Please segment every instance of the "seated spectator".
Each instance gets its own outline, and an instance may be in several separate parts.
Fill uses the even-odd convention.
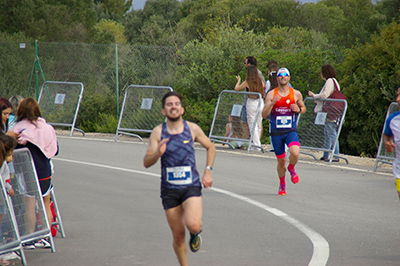
[[[233,138],[244,139],[243,126],[242,128],[240,117],[236,116],[231,116],[230,114],[229,119],[229,123],[226,124],[226,132],[224,136],[224,137]],[[248,144],[242,141],[236,140],[228,140],[233,147],[236,148],[246,147],[249,145]]]

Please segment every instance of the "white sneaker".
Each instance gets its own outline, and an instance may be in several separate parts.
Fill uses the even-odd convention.
[[[5,253],[1,255],[0,256],[1,259],[5,260],[9,260],[20,259],[20,257],[16,254],[14,253],[16,252],[8,252],[10,253]]]
[[[51,245],[49,241],[45,239],[42,239],[36,242],[35,243],[35,247],[40,248],[51,248]]]
[[[35,246],[33,242],[28,242],[30,243],[23,244],[24,249],[30,250],[34,250],[35,248]]]

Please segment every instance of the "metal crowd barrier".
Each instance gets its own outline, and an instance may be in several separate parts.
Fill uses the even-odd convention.
[[[342,126],[344,122],[347,109],[347,100],[331,99],[316,99],[308,97],[303,100],[306,107],[306,112],[298,116],[298,132],[300,143],[300,152],[307,155],[312,156],[315,160],[319,160],[313,154],[303,150],[316,150],[330,153],[330,157],[329,164],[331,164],[333,157],[341,158],[348,164],[348,160],[344,157],[340,155],[333,155],[336,145],[338,145],[338,141]],[[325,143],[324,128],[328,122],[332,123],[331,126],[333,126],[336,132],[336,136],[334,144],[332,148],[325,148]],[[318,101],[323,105],[327,103],[342,103],[340,108],[335,108],[326,112],[322,111],[316,112],[314,111]],[[337,117],[336,119],[328,119],[332,116]]]
[[[27,265],[26,259],[21,241],[17,223],[13,209],[13,206],[10,197],[7,192],[1,175],[0,176],[0,184],[1,188],[0,195],[0,219],[1,217],[0,225],[0,254],[15,252],[19,256],[21,260],[23,265]]]
[[[82,82],[69,82],[51,81],[47,81],[42,85],[38,101],[42,115],[48,123],[54,126],[60,126],[71,127],[70,137],[72,135],[75,129],[85,135],[84,131],[75,127],[77,118],[84,89]]]
[[[245,114],[244,112],[246,101],[249,95],[253,95],[257,96],[259,100],[256,113],[256,117],[262,112],[261,107],[263,100],[260,93],[224,90],[220,93],[215,110],[209,135],[210,140],[228,145],[234,149],[233,141],[242,145],[242,147],[247,147],[247,152],[248,154],[252,147],[260,150],[264,152],[262,147],[254,145],[251,140],[254,134],[256,124],[255,122],[250,130],[247,124],[243,122]],[[234,130],[239,132],[237,137],[225,137],[226,126],[230,121]]]
[[[29,149],[23,148],[14,150],[13,157],[13,163],[15,172],[14,177],[10,182],[16,194],[12,197],[13,203],[13,208],[21,239],[22,244],[24,244],[45,238],[48,238],[51,245],[51,251],[55,253],[55,247],[46,212],[33,160]]]
[[[387,152],[384,146],[383,141],[383,134],[385,126],[385,123],[388,117],[395,112],[399,111],[399,106],[397,102],[392,102],[388,107],[383,127],[380,141],[374,167],[373,171],[375,172],[379,166],[385,163],[388,164],[393,164],[393,161],[395,157],[395,152],[390,152],[392,153]]]
[[[115,141],[117,141],[118,137],[124,134],[139,138],[141,140],[143,138],[139,135],[130,132],[138,132],[151,133],[154,127],[164,122],[165,118],[161,112],[162,106],[161,99],[166,93],[174,90],[170,87],[160,86],[134,85],[130,85],[126,90],[122,106],[115,137]]]
[[[51,191],[51,201],[53,202],[56,216],[55,217],[55,221],[52,222],[52,227],[56,230],[61,233],[62,238],[66,238],[65,233],[62,221],[61,216],[55,194],[54,189],[54,187]]]

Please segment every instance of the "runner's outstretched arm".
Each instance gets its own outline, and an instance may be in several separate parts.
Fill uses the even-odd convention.
[[[150,136],[149,142],[149,146],[145,156],[144,157],[144,166],[147,168],[155,164],[160,157],[162,156],[166,149],[166,142],[170,139],[164,139],[160,142],[161,136],[161,124],[160,126],[155,127]]]
[[[393,136],[388,136],[385,134],[383,134],[383,141],[385,148],[387,151],[388,152],[393,152],[393,151],[395,147],[395,145],[393,141]]]

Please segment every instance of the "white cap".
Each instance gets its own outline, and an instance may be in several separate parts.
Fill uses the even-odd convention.
[[[281,73],[286,73],[289,77],[290,75],[290,73],[288,69],[286,68],[280,68],[277,72],[277,76]]]

